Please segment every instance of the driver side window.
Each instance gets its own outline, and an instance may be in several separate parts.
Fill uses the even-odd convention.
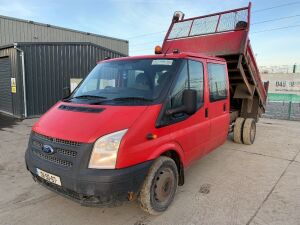
[[[182,106],[182,98],[184,90],[192,89],[197,91],[197,110],[203,105],[204,100],[203,95],[204,97],[204,78],[203,65],[201,62],[192,60],[185,60],[178,75],[176,82],[171,91],[170,96],[170,100],[167,105],[165,110],[171,109],[175,109]],[[163,125],[162,126],[178,122],[183,120],[189,117],[187,113],[181,112],[171,115],[164,115],[159,125],[159,126]]]
[[[181,106],[182,104],[182,95],[184,90],[189,88],[188,79],[188,71],[187,62],[185,61],[184,65],[179,75],[175,85],[171,93],[171,108],[176,108]]]
[[[204,83],[203,76],[203,67],[202,63],[197,61],[191,60],[186,60],[184,65],[179,75],[175,85],[171,93],[171,108],[176,108],[181,106],[182,104],[182,95],[184,90],[188,89],[192,89],[197,91],[197,108],[199,109],[203,102],[203,87]]]

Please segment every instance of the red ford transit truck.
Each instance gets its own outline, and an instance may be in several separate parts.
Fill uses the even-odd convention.
[[[25,157],[27,167],[35,181],[55,192],[79,202],[84,205],[108,205],[138,199],[143,210],[151,214],[158,214],[166,210],[173,200],[177,187],[184,184],[185,170],[196,160],[202,157],[225,142],[229,133],[233,132],[233,138],[236,143],[252,144],[255,138],[256,122],[265,109],[266,95],[249,41],[250,5],[247,7],[199,17],[185,19],[183,13],[176,12],[165,38],[162,48],[157,47],[154,55],[108,59],[101,61],[71,94],[56,104],[38,120],[33,127]]]

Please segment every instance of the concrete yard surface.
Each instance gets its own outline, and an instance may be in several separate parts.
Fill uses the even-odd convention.
[[[53,225],[81,225],[85,224],[94,225],[154,225],[158,224],[169,225],[194,225],[198,224],[213,225],[262,225],[266,224],[287,225],[300,225],[300,122],[296,122],[266,119],[261,119],[257,125],[257,134],[255,143],[249,146],[233,143],[230,135],[226,143],[203,158],[195,162],[186,172],[185,185],[178,188],[174,202],[166,212],[159,216],[150,216],[139,209],[138,202],[130,202],[114,208],[92,208],[84,207],[70,200],[53,193],[34,182],[25,167],[24,158],[31,127],[36,119],[20,121],[8,120],[0,117],[0,216],[0,225],[30,225],[34,224]]]

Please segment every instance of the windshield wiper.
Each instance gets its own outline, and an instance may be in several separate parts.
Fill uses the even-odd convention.
[[[130,96],[132,97],[122,97],[110,99],[110,100],[115,101],[121,101],[134,100],[149,101],[153,102],[152,101],[154,100],[142,97],[134,96]]]
[[[98,101],[90,103],[90,104],[94,105],[101,104],[106,102],[115,101],[132,101],[136,100],[141,101],[146,101],[151,102],[154,100],[142,97],[136,97],[132,96],[134,97],[121,97],[109,99],[106,99],[104,96],[103,100]]]
[[[76,96],[72,98],[95,98],[99,99],[99,98],[103,99],[107,99],[108,98],[103,96],[89,95],[79,95],[81,96]]]
[[[103,96],[87,95],[79,95],[81,96],[70,97],[62,100],[65,102],[69,102],[73,99],[106,99],[108,98]]]

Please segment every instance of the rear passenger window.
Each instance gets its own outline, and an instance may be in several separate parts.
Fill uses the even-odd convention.
[[[208,63],[208,74],[210,93],[210,101],[215,101],[222,100],[227,98],[227,77],[225,65],[212,63]]]

